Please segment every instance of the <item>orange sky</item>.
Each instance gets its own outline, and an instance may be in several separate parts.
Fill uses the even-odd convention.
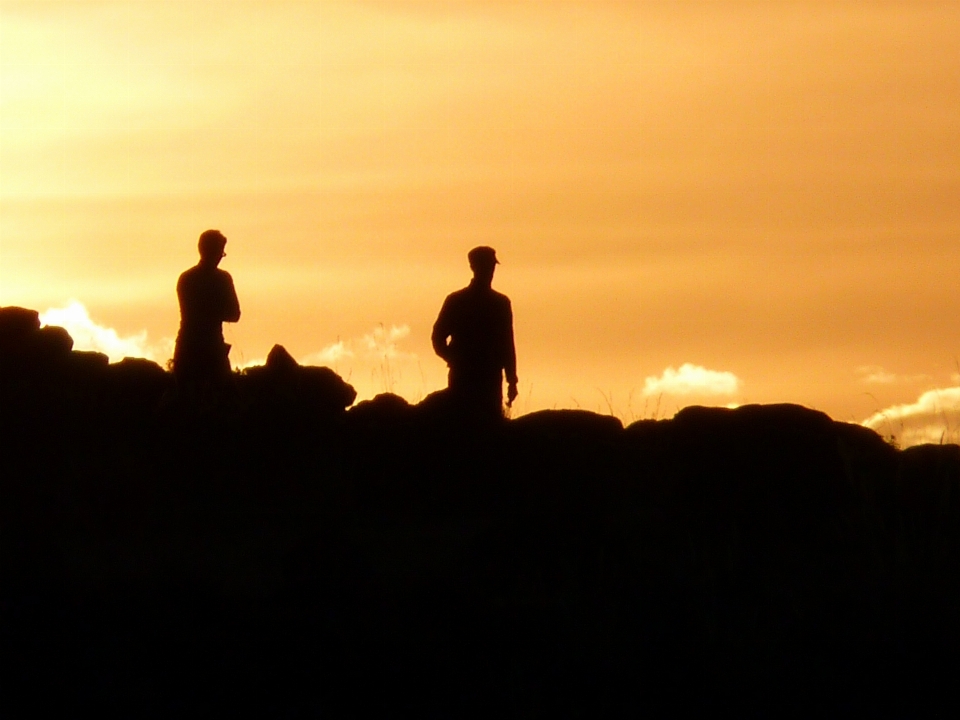
[[[175,278],[196,259],[196,238],[206,227],[220,228],[230,240],[223,267],[233,273],[243,309],[241,323],[226,330],[236,364],[261,360],[276,341],[302,360],[333,365],[366,396],[390,388],[414,400],[444,385],[446,369],[429,347],[429,331],[445,295],[470,279],[464,253],[475,244],[491,244],[503,260],[494,284],[514,300],[522,411],[577,406],[630,418],[669,414],[689,403],[799,402],[855,422],[889,408],[878,429],[911,437],[960,437],[960,323],[954,279],[960,276],[960,5],[952,2],[442,2],[0,2],[0,302],[48,310],[80,301],[100,332],[138,340],[143,351],[163,361],[177,327]]]

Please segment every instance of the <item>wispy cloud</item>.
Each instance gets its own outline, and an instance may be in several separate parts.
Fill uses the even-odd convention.
[[[370,332],[358,338],[344,340],[340,339],[318,351],[305,356],[300,361],[304,365],[324,364],[331,365],[353,360],[371,361],[416,359],[416,355],[400,349],[400,342],[410,335],[409,325],[392,325],[388,328],[384,325],[379,325]]]
[[[344,366],[352,373],[354,366],[379,364],[385,361],[405,362],[419,359],[415,353],[405,351],[400,346],[402,341],[410,335],[410,329],[407,324],[386,326],[380,324],[370,332],[359,337],[344,339],[340,338],[319,350],[299,357],[298,362],[302,365],[316,365],[329,366],[336,370]],[[265,358],[254,358],[236,366],[241,369],[264,364]]]
[[[856,371],[861,377],[861,382],[869,384],[876,384],[887,385],[899,383],[910,383],[919,382],[930,379],[929,375],[922,374],[906,375],[900,375],[888,371],[880,366],[872,365],[859,366]]]
[[[645,379],[643,392],[645,396],[663,395],[685,396],[692,395],[727,396],[737,394],[742,381],[732,372],[710,370],[690,363],[685,363],[678,369],[667,367],[660,376],[650,376]]]
[[[411,355],[399,349],[398,343],[410,334],[410,328],[406,325],[397,326],[393,325],[388,330],[382,323],[369,334],[365,335],[363,339],[368,351],[384,358],[398,358]]]
[[[53,325],[65,328],[74,340],[74,348],[78,350],[96,351],[106,354],[112,362],[121,360],[125,357],[137,357],[146,358],[162,364],[172,355],[173,341],[167,338],[154,342],[150,341],[146,329],[134,335],[120,336],[116,330],[99,324],[92,319],[84,305],[76,300],[71,300],[64,307],[52,308],[40,314],[40,320],[43,325]]]
[[[325,347],[321,350],[306,356],[300,360],[301,364],[308,365],[335,365],[342,361],[352,359],[357,357],[351,346],[347,342],[338,339],[337,342]]]
[[[318,351],[299,358],[300,364],[329,366],[354,385],[360,398],[371,397],[381,392],[393,392],[407,396],[411,400],[417,400],[426,393],[417,355],[402,348],[402,343],[410,336],[410,328],[406,324],[386,326],[382,324],[360,337],[338,340]]]
[[[901,446],[906,447],[924,443],[957,442],[960,431],[960,387],[950,387],[930,390],[922,393],[915,402],[894,405],[875,413],[861,423],[887,437],[894,437]]]

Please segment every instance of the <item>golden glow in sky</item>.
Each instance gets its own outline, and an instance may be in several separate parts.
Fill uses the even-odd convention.
[[[445,385],[445,368],[429,347],[430,329],[445,295],[469,281],[465,252],[477,243],[495,246],[502,261],[493,285],[512,298],[515,314],[521,411],[578,406],[631,418],[669,415],[687,403],[797,402],[824,410],[839,420],[871,421],[884,435],[955,439],[960,425],[958,378],[960,240],[960,5],[940,2],[444,2],[151,2],[0,2],[0,303],[63,311],[89,337],[137,341],[142,353],[159,359],[177,330],[176,277],[196,260],[196,238],[205,228],[220,228],[229,239],[223,267],[233,274],[243,310],[242,322],[226,330],[235,365],[254,363],[280,342],[301,360],[335,366],[365,397],[389,389],[414,400]]]

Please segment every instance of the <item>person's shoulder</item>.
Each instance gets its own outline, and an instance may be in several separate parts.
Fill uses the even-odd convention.
[[[199,266],[192,266],[186,270],[181,273],[178,280],[178,284],[181,283],[188,282],[198,274],[199,270]]]
[[[510,300],[508,296],[495,290],[491,290],[492,296],[497,303],[501,305],[510,306]]]
[[[452,292],[446,297],[446,302],[450,303],[454,303],[459,301],[467,297],[469,297],[471,288],[468,286]]]

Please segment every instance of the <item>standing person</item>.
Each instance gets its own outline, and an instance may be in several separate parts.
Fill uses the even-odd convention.
[[[474,277],[468,286],[449,295],[444,302],[432,331],[432,344],[436,354],[447,362],[449,368],[448,385],[451,398],[458,406],[484,417],[502,417],[502,385],[504,374],[508,383],[507,406],[511,406],[517,395],[516,356],[514,342],[512,308],[508,297],[492,289],[492,281],[498,260],[493,248],[483,246],[472,249],[467,256]]]
[[[232,278],[228,272],[218,268],[221,259],[227,255],[224,251],[227,239],[219,230],[207,230],[200,235],[198,246],[200,257],[198,264],[182,273],[177,284],[181,321],[174,354],[174,373],[181,388],[191,394],[208,395],[207,391],[223,386],[229,381],[231,370],[228,356],[230,347],[223,341],[222,322],[237,322],[240,317],[240,309]]]

